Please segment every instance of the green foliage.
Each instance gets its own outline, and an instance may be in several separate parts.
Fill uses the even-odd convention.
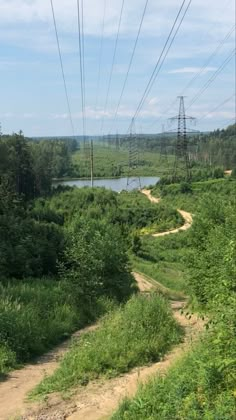
[[[96,319],[104,310],[100,302],[111,298],[117,301],[124,301],[135,291],[134,280],[130,273],[127,254],[128,241],[119,224],[107,224],[106,211],[116,209],[116,196],[109,192],[97,191],[91,194],[91,190],[68,194],[69,203],[68,212],[65,205],[60,207],[60,200],[64,198],[59,195],[51,200],[40,199],[26,204],[19,196],[10,189],[7,182],[0,184],[0,272],[1,276],[0,289],[0,332],[1,354],[0,364],[3,372],[14,365],[12,354],[18,363],[27,361],[32,357],[42,353],[76,329]],[[59,210],[55,206],[50,207],[50,203],[59,203]],[[47,280],[43,278],[45,274],[49,276]],[[57,280],[52,276],[57,274]],[[74,194],[76,197],[73,204]]]
[[[180,185],[180,192],[184,194],[187,193],[192,193],[192,187],[190,183],[186,182],[182,182]]]
[[[202,304],[212,304],[217,297],[233,293],[236,279],[235,237],[236,225],[235,198],[227,203],[222,199],[214,197],[214,205],[213,202],[213,196],[210,195],[205,197],[201,204],[201,210],[196,218],[191,234],[192,236],[192,251],[189,258],[190,272],[191,272],[190,283],[192,290],[198,301]]]
[[[120,301],[127,299],[135,289],[133,277],[131,276],[126,249],[126,243],[118,226],[107,225],[102,221],[82,221],[76,218],[71,226],[71,231],[69,245],[65,252],[65,262],[61,267],[61,275],[66,281],[66,286],[72,298],[74,297],[79,304],[79,300],[91,305],[93,304],[93,300],[99,296],[103,295],[118,299]]]
[[[112,377],[128,371],[136,366],[140,366],[159,360],[171,346],[179,341],[182,334],[181,329],[173,318],[172,314],[167,302],[162,298],[157,295],[146,297],[140,295],[131,299],[124,307],[120,307],[116,311],[105,317],[103,321],[97,330],[83,335],[78,342],[76,342],[64,358],[59,368],[52,377],[46,378],[36,389],[35,394],[43,394],[56,391],[63,391],[78,384],[87,384],[89,380],[96,378],[102,375]]]
[[[217,342],[214,334],[209,334],[200,344],[171,368],[168,371],[165,378],[158,376],[140,389],[133,400],[125,400],[121,405],[118,412],[111,418],[115,420],[131,420],[135,419],[146,420],[163,419],[167,420],[178,419],[190,420],[195,419],[200,419],[207,420],[212,419],[233,420],[235,412],[235,382],[236,378],[234,369],[236,357],[235,351],[236,345],[235,337],[231,342],[234,347],[234,353],[224,343],[224,347]],[[225,362],[221,363],[224,358]]]
[[[16,358],[16,354],[8,348],[6,344],[2,343],[0,345],[0,379],[1,381],[1,377],[5,375],[8,371],[17,365]]]
[[[14,134],[10,136],[1,136],[0,141],[0,180],[6,177],[11,189],[26,200],[34,198],[40,195],[48,195],[51,191],[52,178],[55,177],[69,176],[71,169],[71,153],[75,150],[70,141],[57,139],[34,141],[25,138],[21,132],[18,134]]]
[[[131,248],[132,252],[136,255],[138,255],[141,250],[142,243],[139,235],[134,233],[132,237],[132,241]]]
[[[165,377],[156,377],[147,385],[142,387],[133,400],[125,400],[113,418],[117,420],[126,419],[190,419],[223,419],[229,420],[233,419],[235,414],[236,352],[236,341],[235,337],[236,325],[235,309],[236,305],[236,251],[235,240],[236,224],[235,182],[229,179],[221,181],[193,183],[193,194],[194,200],[198,197],[193,226],[189,231],[174,237],[163,238],[163,242],[146,239],[142,247],[144,254],[148,256],[145,261],[135,258],[135,264],[139,269],[154,277],[163,262],[172,261],[178,256],[182,265],[188,265],[188,273],[187,277],[192,299],[201,305],[201,310],[206,312],[209,320],[207,325],[208,331],[204,338],[183,358],[168,371]],[[176,203],[184,202],[177,185],[171,185],[165,188],[166,196],[175,197]],[[189,205],[191,198],[187,197],[185,202]],[[162,277],[157,275],[157,280],[162,281]]]
[[[110,148],[94,143],[94,176],[98,178],[127,176],[128,172],[128,147],[125,145],[118,151],[115,146]],[[152,151],[147,147],[142,153],[142,158],[139,162],[139,166],[132,171],[133,175],[146,176],[159,176],[169,170],[166,162],[160,162],[160,156],[158,148]],[[84,159],[82,150],[73,154],[72,159],[72,168],[70,176],[78,178],[83,178],[81,177],[90,178],[90,172],[89,165],[84,165]],[[169,156],[169,162],[171,165],[174,160],[173,156]]]
[[[0,185],[0,274],[4,277],[11,277],[20,278],[33,276],[38,277],[42,275],[53,274],[57,272],[57,261],[64,248],[64,235],[62,229],[55,223],[49,223],[45,221],[39,221],[40,217],[34,220],[33,215],[25,209],[24,205],[15,194],[10,192],[5,188],[4,184]],[[51,217],[56,221],[58,215],[51,213]]]
[[[74,301],[66,292],[64,283],[49,279],[29,279],[21,282],[13,281],[1,284],[0,292],[0,374],[7,372],[7,370],[16,366],[16,363],[26,362],[31,358],[39,355],[70,335],[75,330],[93,321],[104,313],[110,306],[109,301],[103,298],[97,299],[90,311],[86,306],[86,302],[80,301],[80,305],[75,305]]]

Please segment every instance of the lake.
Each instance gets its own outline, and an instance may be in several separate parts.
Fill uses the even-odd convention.
[[[126,189],[129,191],[139,188],[138,178],[131,178],[127,189],[127,179],[125,176],[124,178],[112,179],[94,179],[94,187],[104,187],[112,190],[116,192],[119,192]],[[54,188],[59,185],[71,186],[75,186],[79,188],[87,186],[91,186],[91,182],[88,178],[87,180],[82,180],[60,181],[55,181],[53,184]],[[161,179],[158,177],[140,177],[141,188],[151,185],[155,185]]]

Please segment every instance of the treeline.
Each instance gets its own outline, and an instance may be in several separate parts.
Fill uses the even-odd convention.
[[[77,143],[71,139],[65,140],[56,139],[52,140],[42,140],[38,141],[25,138],[21,132],[20,133],[11,135],[2,135],[0,138],[0,178],[2,184],[7,184],[8,188],[20,196],[22,195],[26,200],[50,193],[53,178],[64,177],[70,175],[71,169],[71,153],[77,149]]]
[[[198,153],[198,159],[210,166],[214,166],[219,165],[227,169],[236,169],[236,123],[224,129],[215,131],[206,135],[201,135],[199,140]]]
[[[189,142],[188,147],[189,158],[193,166],[203,166],[211,168],[212,167],[219,166],[225,169],[231,169],[236,167],[236,125],[234,124],[222,130],[218,129],[210,133],[188,134],[188,140]],[[150,135],[136,135],[137,145],[140,152],[145,151],[158,152],[164,155],[174,155],[176,147],[176,135],[168,133],[164,134]],[[121,137],[119,140],[119,145],[124,148],[129,149],[129,137]],[[117,139],[114,137],[109,137],[107,141],[108,146],[117,147]],[[142,164],[142,158],[140,162]]]

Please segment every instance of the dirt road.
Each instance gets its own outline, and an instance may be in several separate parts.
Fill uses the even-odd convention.
[[[166,355],[163,360],[150,366],[134,369],[129,373],[114,379],[106,380],[100,380],[89,383],[86,387],[81,387],[77,389],[71,399],[67,400],[63,400],[60,395],[51,395],[47,401],[35,404],[27,403],[25,400],[28,392],[43,378],[44,374],[51,374],[58,365],[58,359],[67,349],[68,343],[58,347],[54,352],[51,352],[38,360],[37,364],[28,366],[21,370],[12,373],[9,381],[1,384],[0,391],[0,420],[16,419],[27,420],[60,420],[64,419],[75,420],[101,420],[108,419],[117,407],[122,399],[127,396],[130,397],[134,396],[140,383],[146,383],[151,376],[159,371],[162,375],[168,369],[170,365],[186,351],[203,327],[203,323],[194,316],[189,320],[181,311],[184,306],[184,302],[180,301],[171,303],[175,318],[185,330],[185,337],[184,342],[174,347],[172,351]],[[133,273],[139,286],[141,292],[146,292],[155,289],[154,283],[151,283],[139,273]]]
[[[189,345],[203,327],[203,323],[195,317],[188,319],[180,312],[184,305],[183,301],[171,303],[176,320],[184,327],[186,333],[184,342],[175,347],[162,361],[151,366],[135,369],[123,376],[111,380],[92,382],[86,387],[78,389],[72,399],[68,401],[64,400],[58,395],[50,396],[47,402],[34,404],[26,402],[27,394],[47,375],[51,375],[58,366],[61,358],[68,349],[70,344],[70,340],[60,345],[53,350],[37,360],[36,363],[27,365],[22,369],[11,372],[7,380],[0,383],[0,420],[20,419],[25,420],[60,420],[64,419],[77,420],[101,420],[109,417],[116,408],[121,400],[126,396],[134,396],[140,383],[146,382],[151,375],[158,372],[165,372],[168,367],[181,355],[185,352]],[[185,224],[182,227],[161,233],[153,234],[154,237],[162,236],[188,229],[192,223],[192,215],[182,210],[178,210],[185,220]],[[139,273],[133,273],[137,282],[141,292],[148,292],[155,289],[154,283],[149,282],[146,278]],[[149,190],[141,190],[151,202],[159,203],[160,199],[153,197]],[[77,332],[73,337],[78,337],[84,332],[97,327],[89,327]]]
[[[185,222],[181,227],[169,230],[164,232],[151,234],[154,237],[160,237],[168,235],[177,233],[181,231],[185,231],[191,227],[192,223],[192,214],[183,210],[177,209],[177,210],[179,213],[183,218]],[[140,191],[147,196],[149,200],[153,203],[160,203],[161,199],[162,198],[157,198],[152,196],[150,190],[149,190],[144,189]]]
[[[60,361],[60,360],[67,350],[72,340],[68,340],[61,344],[51,351],[41,357],[34,363],[26,365],[24,368],[17,370],[11,372],[5,381],[0,382],[0,420],[16,419],[18,420],[19,416],[28,409],[29,404],[25,402],[28,393],[47,375],[51,375],[58,366]],[[97,327],[93,326],[79,331],[73,335],[73,338],[77,338],[83,333]]]

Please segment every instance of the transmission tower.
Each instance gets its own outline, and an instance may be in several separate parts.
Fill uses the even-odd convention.
[[[177,138],[175,148],[175,158],[173,172],[173,179],[175,182],[178,178],[178,174],[183,175],[184,173],[186,181],[191,179],[191,169],[189,151],[189,145],[187,133],[195,131],[187,129],[186,125],[186,121],[194,122],[196,118],[186,116],[185,111],[184,101],[184,97],[180,96],[179,112],[178,116],[168,119],[171,121],[178,121]]]
[[[133,171],[138,167],[139,163],[138,142],[136,134],[134,132],[134,118],[132,121],[129,138],[128,137],[129,149],[128,166],[127,187],[127,191],[131,185],[135,188],[141,189],[141,185],[140,178],[139,176],[135,176],[133,175]]]

